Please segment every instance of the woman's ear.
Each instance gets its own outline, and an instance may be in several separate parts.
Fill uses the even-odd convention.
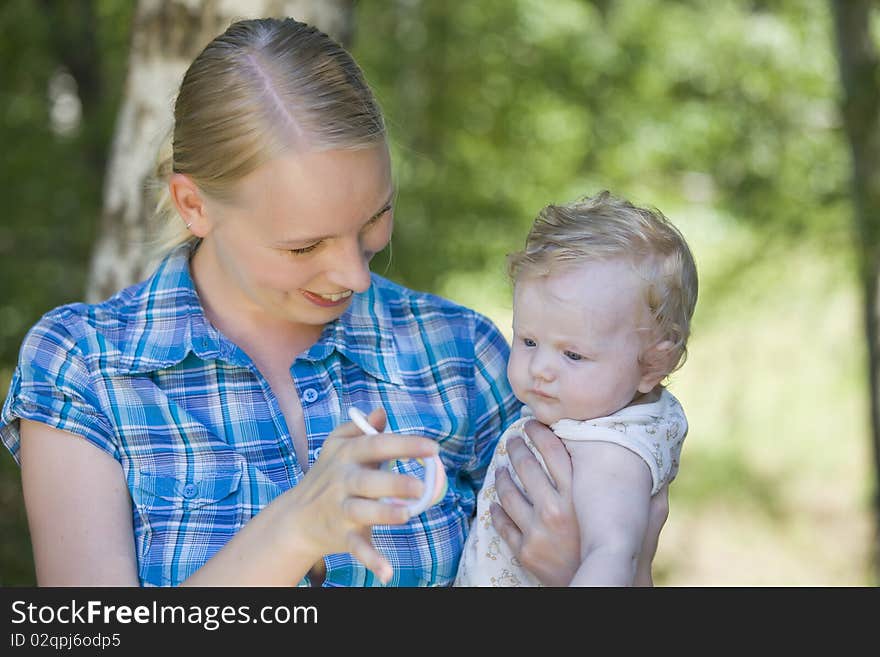
[[[179,173],[173,173],[169,179],[168,186],[170,198],[187,228],[197,237],[203,237],[207,234],[209,226],[203,194],[189,176]]]
[[[675,345],[671,340],[663,340],[651,346],[641,356],[642,376],[638,388],[639,392],[646,394],[655,388],[672,370],[675,365],[673,361],[676,354]]]

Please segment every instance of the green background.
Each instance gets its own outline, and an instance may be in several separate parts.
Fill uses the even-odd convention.
[[[820,1],[499,0],[453,3],[412,1],[356,3],[354,52],[386,113],[399,188],[393,249],[377,257],[375,269],[411,286],[440,293],[488,314],[509,334],[510,291],[504,276],[504,254],[518,248],[539,208],[608,189],[639,204],[657,206],[681,228],[694,252],[702,281],[687,363],[669,384],[687,410],[691,427],[678,478],[671,488],[672,511],[657,554],[655,580],[660,585],[874,585],[870,556],[873,533],[870,504],[875,474],[871,470],[866,357],[851,229],[850,163],[838,109],[839,87],[829,6]],[[49,308],[82,298],[90,250],[97,229],[106,159],[123,84],[133,5],[123,0],[46,3],[11,0],[0,7],[0,180],[6,208],[0,227],[0,390],[4,398],[23,334]],[[17,465],[0,453],[0,585],[33,584],[34,576]],[[64,89],[65,71],[75,76],[83,114],[75,125],[65,124],[58,89]]]

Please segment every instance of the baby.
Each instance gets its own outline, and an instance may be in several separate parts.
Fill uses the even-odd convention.
[[[683,363],[697,292],[697,275],[692,255],[682,235],[660,212],[639,208],[604,191],[597,196],[563,206],[549,205],[542,210],[527,237],[525,249],[509,257],[509,273],[514,283],[513,342],[507,373],[517,398],[525,404],[521,416],[500,438],[479,496],[477,512],[460,561],[455,586],[539,586],[537,580],[522,569],[492,525],[489,507],[496,501],[495,469],[508,465],[506,448],[509,437],[520,435],[537,455],[522,428],[532,418],[550,427],[562,439],[572,458],[574,501],[581,531],[581,562],[571,586],[611,586],[652,585],[650,567],[656,545],[645,539],[651,499],[676,476],[682,444],[687,432],[687,422],[680,404],[660,383]]]

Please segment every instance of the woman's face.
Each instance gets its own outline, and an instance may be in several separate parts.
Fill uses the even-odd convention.
[[[394,193],[387,147],[383,145],[367,149],[296,153],[274,159],[242,179],[232,201],[204,200],[209,228],[196,255],[221,282],[223,297],[234,310],[315,328],[339,317],[347,309],[353,293],[366,291],[370,285],[369,261],[389,243],[393,224],[392,204]]]

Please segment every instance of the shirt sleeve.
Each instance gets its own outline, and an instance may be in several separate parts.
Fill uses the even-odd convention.
[[[33,420],[80,436],[118,459],[119,455],[110,423],[100,409],[98,394],[81,348],[67,328],[78,321],[74,313],[57,311],[44,316],[26,335],[19,353],[19,358],[0,417],[0,439],[20,465],[20,419]]]
[[[521,404],[514,395],[507,377],[507,366],[510,350],[505,338],[498,329],[487,317],[476,314],[474,360],[474,390],[471,415],[474,423],[474,453],[465,473],[473,486],[475,493],[479,491],[499,438],[503,432],[519,415]]]

